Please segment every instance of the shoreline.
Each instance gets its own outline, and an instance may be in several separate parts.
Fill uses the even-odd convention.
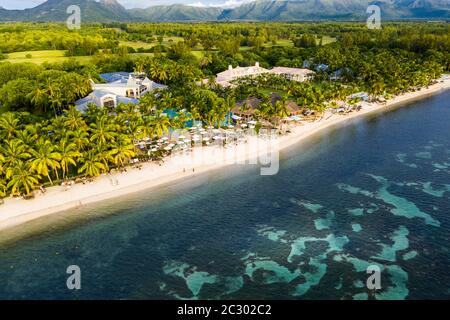
[[[238,164],[254,159],[261,154],[262,149],[247,150],[244,144],[228,148],[210,147],[194,149],[191,155],[177,155],[167,158],[164,164],[160,166],[154,163],[148,163],[142,164],[142,169],[127,167],[127,172],[108,175],[102,175],[96,178],[93,183],[75,185],[66,191],[60,186],[49,187],[46,193],[30,200],[8,198],[3,205],[0,205],[0,230],[9,229],[30,221],[67,210],[145,190],[150,190],[179,180],[186,179],[211,171],[226,167],[237,162],[217,161],[218,152],[222,154],[234,154]],[[450,89],[450,79],[447,79],[428,88],[398,96],[390,100],[386,104],[376,103],[365,103],[361,111],[345,115],[334,114],[320,120],[291,128],[291,133],[277,138],[277,149],[281,151],[306,140],[320,132],[341,125],[347,124],[354,120],[377,113],[385,112],[409,102],[426,98],[434,94]],[[185,161],[190,157],[199,155],[206,158],[211,164],[200,163],[187,166]],[[119,181],[120,185],[112,185],[111,179]],[[247,138],[256,141],[261,139],[254,137]]]

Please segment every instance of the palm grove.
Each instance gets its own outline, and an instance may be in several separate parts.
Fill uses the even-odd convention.
[[[302,108],[320,111],[333,105],[333,101],[344,100],[352,93],[366,91],[374,97],[396,95],[418,87],[428,86],[444,72],[450,70],[450,32],[447,24],[404,23],[386,25],[382,31],[369,31],[361,24],[312,23],[308,24],[275,23],[143,24],[93,24],[79,32],[68,32],[59,24],[6,24],[0,27],[1,50],[0,59],[6,59],[11,51],[65,49],[68,56],[91,56],[89,62],[80,62],[75,57],[61,63],[47,63],[41,64],[0,62],[0,197],[11,195],[29,195],[42,185],[52,185],[66,179],[80,176],[93,177],[127,165],[134,158],[148,158],[148,152],[137,147],[137,142],[148,137],[154,139],[169,133],[169,128],[182,128],[188,119],[200,120],[209,125],[217,126],[223,122],[236,102],[251,97],[257,97],[263,102],[255,117],[277,124],[279,119],[289,114],[284,103],[270,104],[270,94],[277,91],[282,97],[282,101],[292,101]],[[75,101],[91,91],[90,80],[101,81],[99,73],[115,71],[145,72],[151,79],[168,85],[169,89],[154,95],[146,95],[138,105],[120,105],[115,111],[91,106],[83,115],[73,107]],[[302,67],[305,61],[312,67],[325,63],[329,68],[317,73],[313,81],[301,83],[289,81],[276,77],[263,77],[242,79],[232,88],[220,88],[213,83],[200,85],[199,81],[224,70],[230,65],[252,65],[258,61],[264,67],[280,66]],[[178,112],[176,117],[167,117],[164,112],[167,108]],[[129,47],[129,43],[149,44],[146,48]]]

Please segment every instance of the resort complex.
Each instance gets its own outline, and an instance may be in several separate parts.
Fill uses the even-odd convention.
[[[233,81],[240,78],[251,77],[255,77],[260,75],[269,74],[281,76],[288,80],[294,81],[301,82],[309,80],[314,76],[314,72],[310,70],[306,69],[293,68],[283,67],[275,67],[269,70],[261,67],[257,61],[254,66],[244,67],[237,66],[235,69],[232,65],[229,65],[228,70],[221,72],[216,75],[216,83],[223,87],[227,87],[231,85]]]

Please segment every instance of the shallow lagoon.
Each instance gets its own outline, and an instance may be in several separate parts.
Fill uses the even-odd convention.
[[[67,299],[89,298],[96,299],[196,299],[202,298],[273,299],[437,299],[450,298],[450,214],[450,91],[402,108],[357,122],[346,127],[324,133],[307,145],[283,152],[280,174],[273,176],[260,176],[257,167],[235,167],[202,176],[154,191],[148,191],[57,215],[0,235],[0,298]],[[82,269],[82,290],[74,292],[66,290],[66,267],[75,264]],[[382,271],[382,290],[372,293],[365,288],[368,265],[378,265]]]

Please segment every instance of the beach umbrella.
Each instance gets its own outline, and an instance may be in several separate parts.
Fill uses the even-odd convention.
[[[235,127],[233,125],[229,125],[228,127],[229,129],[233,129]]]
[[[181,135],[177,138],[181,139],[185,139],[185,136],[183,135]]]
[[[204,140],[202,141],[206,141],[204,142],[211,140],[207,137],[206,137],[202,139]]]
[[[184,145],[186,143],[183,141],[178,141],[177,143],[180,145]]]
[[[168,146],[163,149],[167,151],[168,151],[172,150],[172,147]]]
[[[247,124],[254,125],[258,122],[253,120],[252,120],[247,122],[249,123]]]
[[[241,124],[242,129],[243,128],[246,128],[248,126],[245,124]]]
[[[198,139],[201,137],[198,135],[193,135],[193,138]]]

